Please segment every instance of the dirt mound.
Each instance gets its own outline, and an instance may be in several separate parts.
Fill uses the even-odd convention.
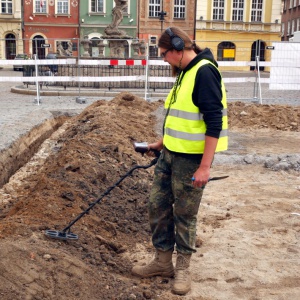
[[[79,235],[79,240],[57,240],[46,237],[44,233],[46,229],[61,230],[106,192],[135,165],[147,165],[152,160],[135,152],[132,145],[133,141],[155,141],[157,137],[156,126],[158,108],[162,108],[162,102],[149,103],[138,97],[127,93],[122,93],[110,102],[100,100],[88,107],[79,115],[67,121],[54,137],[44,144],[32,163],[25,168],[5,186],[0,195],[1,218],[0,223],[1,250],[0,277],[0,291],[2,299],[137,299],[163,299],[162,293],[170,287],[170,280],[150,279],[141,281],[131,276],[130,271],[133,262],[127,254],[134,251],[137,243],[141,244],[147,249],[151,249],[147,210],[147,201],[152,180],[153,168],[136,170],[109,193],[90,212],[71,227],[71,231]],[[228,109],[231,128],[262,128],[268,127],[280,130],[292,130],[299,131],[299,108],[271,106],[245,105],[241,103],[230,103]]]
[[[239,128],[247,130],[259,129],[264,128],[272,129],[284,131],[300,131],[300,107],[295,107],[284,105],[271,105],[249,104],[241,102],[234,102],[228,104],[229,129]]]
[[[147,201],[153,169],[134,171],[133,175],[128,177],[96,206],[91,212],[72,227],[72,231],[79,235],[79,241],[65,242],[47,239],[42,232],[47,229],[62,230],[71,221],[112,186],[135,165],[147,165],[152,159],[144,158],[133,150],[132,141],[156,140],[154,129],[155,118],[151,113],[160,103],[150,104],[139,98],[129,94],[122,94],[110,102],[98,101],[70,121],[65,131],[55,142],[51,150],[51,154],[39,169],[35,167],[31,175],[18,181],[5,186],[4,191],[9,194],[1,211],[0,237],[6,241],[8,247],[16,250],[4,252],[7,263],[0,266],[2,276],[13,285],[13,295],[5,280],[0,283],[0,291],[4,291],[8,299],[25,299],[25,295],[30,295],[35,299],[99,299],[104,292],[106,299],[128,299],[135,282],[129,280],[131,263],[121,254],[134,247],[135,242],[149,239],[149,228],[147,220]],[[6,269],[12,269],[6,264],[15,264],[16,270],[20,259],[26,264],[31,265],[31,273],[27,279],[11,270],[8,276]],[[84,291],[78,292],[76,288],[79,279],[85,286]],[[44,278],[40,278],[40,265],[44,265],[46,274]],[[135,295],[142,294],[146,291],[135,289]],[[60,273],[65,265],[69,267]],[[13,241],[18,237],[17,246]]]

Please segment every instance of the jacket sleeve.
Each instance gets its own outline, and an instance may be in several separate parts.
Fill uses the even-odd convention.
[[[222,102],[221,75],[215,67],[210,64],[207,64],[199,68],[195,79],[195,83],[194,90],[192,95],[193,103],[198,107],[200,111],[203,115],[204,121],[206,125],[206,135],[212,137],[219,138],[220,133],[222,129],[222,112],[223,106]]]

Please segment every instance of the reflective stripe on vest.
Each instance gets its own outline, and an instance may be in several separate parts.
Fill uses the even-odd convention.
[[[205,139],[205,134],[203,133],[194,134],[185,132],[177,131],[173,129],[167,128],[165,133],[176,138],[192,141],[206,140]],[[221,137],[225,137],[228,135],[228,131],[227,129],[220,131],[220,139]]]
[[[182,111],[175,109],[171,109],[168,115],[170,116],[187,119],[188,120],[203,120],[203,114],[198,112],[199,113],[194,113],[183,111]],[[222,116],[227,116],[227,109],[223,109],[222,112]],[[165,113],[167,113],[167,111],[165,108]]]
[[[176,91],[176,101],[171,104],[168,115],[166,119],[164,131],[164,145],[170,150],[175,152],[196,154],[204,152],[205,141],[206,125],[203,119],[203,115],[193,103],[192,98],[196,74],[199,68],[204,65],[209,63],[215,67],[217,67],[214,64],[207,60],[203,59],[194,66],[193,68],[186,72],[181,82]],[[219,137],[216,152],[227,150],[228,144],[228,130],[226,92],[224,84],[222,79],[222,102],[223,106],[222,115],[222,130]],[[167,111],[170,102],[174,93],[172,88],[166,100],[165,108]]]

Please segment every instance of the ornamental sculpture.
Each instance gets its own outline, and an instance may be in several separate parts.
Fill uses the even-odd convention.
[[[118,26],[119,26],[123,19],[123,14],[127,9],[128,1],[126,0],[114,0],[115,4],[115,6],[112,10],[112,21],[110,25],[109,24],[105,30],[105,33],[110,36],[126,36],[126,32],[124,31],[119,30]]]
[[[126,0],[114,0],[115,4],[115,6],[112,10],[112,20],[111,24],[106,27],[105,31],[106,35],[102,38],[108,40],[108,44],[110,49],[110,55],[111,57],[120,58],[124,58],[125,50],[125,44],[127,44],[127,40],[133,38],[129,36],[128,36],[125,31],[119,29],[118,27],[122,21],[123,19],[123,14],[127,9],[128,1]]]

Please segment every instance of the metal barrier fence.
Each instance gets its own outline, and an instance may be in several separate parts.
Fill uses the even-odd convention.
[[[24,66],[23,71],[23,83],[27,85],[35,85],[37,81],[28,80],[28,77],[34,77],[39,76],[42,84],[49,86],[61,86],[67,89],[70,87],[78,87],[80,83],[82,88],[105,89],[121,89],[119,88],[141,89],[145,88],[146,77],[145,76],[145,66],[111,65],[96,65],[92,66],[82,65],[50,65],[49,67],[46,65],[38,66],[38,74],[36,74],[34,65],[30,66]],[[164,76],[171,76],[171,70],[169,66],[162,66],[158,67],[149,65],[149,70],[150,76],[155,76],[159,77]],[[172,86],[172,82],[150,82],[148,87],[153,90],[158,89],[170,89]],[[72,81],[62,81],[61,77],[72,78]],[[54,67],[57,71],[56,72],[52,71]],[[47,76],[53,78],[44,78]]]
[[[38,59],[34,55],[34,59],[8,60],[0,60],[0,65],[8,69],[18,67],[24,72],[14,72],[13,76],[0,76],[0,81],[15,82],[25,85],[29,90],[34,84],[37,90],[45,85],[48,87],[68,89],[80,88],[85,89],[133,89],[145,89],[145,96],[150,91],[163,91],[167,93],[172,86],[174,81],[169,64],[158,58],[152,58],[135,51],[134,58],[121,59],[102,57],[80,56],[80,48],[77,57],[60,57],[56,59]],[[284,99],[291,100],[300,105],[300,43],[275,42],[263,49],[243,48],[235,48],[234,52],[216,48],[217,42],[201,42],[201,45],[209,45],[219,59],[218,63],[227,88],[229,100],[253,100],[262,103],[266,100],[276,101]],[[253,59],[253,50],[257,55]],[[226,54],[232,58],[226,60]],[[260,57],[263,51],[264,56]]]

